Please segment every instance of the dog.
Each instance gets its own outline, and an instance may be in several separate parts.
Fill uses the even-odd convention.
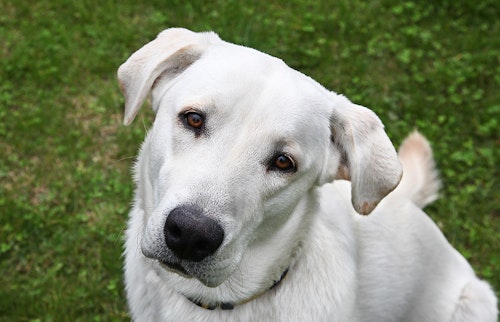
[[[172,28],[164,31],[130,57],[118,70],[118,77],[125,99],[124,125],[131,124],[150,91],[155,120],[142,145],[135,167],[135,197],[125,237],[125,278],[128,303],[132,318],[137,321],[372,321],[497,321],[496,297],[490,286],[476,277],[470,265],[447,241],[438,228],[421,209],[436,198],[440,185],[429,144],[420,133],[410,135],[397,153],[384,131],[382,122],[371,110],[353,103],[343,96],[327,90],[315,81],[288,66],[281,60],[253,49],[225,42],[212,32],[196,33],[182,28]]]

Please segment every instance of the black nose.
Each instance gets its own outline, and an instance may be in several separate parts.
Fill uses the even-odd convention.
[[[179,258],[199,262],[216,251],[223,241],[224,236],[224,232],[221,226],[214,220],[204,215],[202,210],[193,206],[182,206],[172,210],[167,217],[164,229],[165,240],[167,245],[175,254]]]

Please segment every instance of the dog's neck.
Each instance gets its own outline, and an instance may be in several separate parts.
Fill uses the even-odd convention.
[[[283,280],[286,276],[288,272],[287,268],[282,274],[279,279],[274,281],[272,286],[267,290],[261,293],[255,295],[245,300],[238,302],[217,302],[207,303],[196,300],[186,296],[186,298],[194,304],[205,309],[209,310],[213,310],[219,308],[223,310],[231,310],[238,305],[242,305],[251,301],[259,297],[265,293],[271,290],[276,288]]]

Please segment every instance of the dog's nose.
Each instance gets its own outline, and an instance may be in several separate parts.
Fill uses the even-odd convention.
[[[183,206],[173,209],[168,216],[164,228],[164,232],[166,244],[175,254],[179,258],[199,262],[216,251],[223,241],[224,235],[224,230],[215,220],[204,215],[201,209],[191,206]]]

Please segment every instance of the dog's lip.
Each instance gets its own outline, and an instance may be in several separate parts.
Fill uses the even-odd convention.
[[[187,270],[178,263],[175,263],[162,260],[157,261],[159,262],[162,268],[170,272],[177,274],[182,277],[189,279],[195,278],[197,279],[203,284],[208,287],[215,287],[221,284],[223,281],[218,282],[214,283],[213,281],[207,280],[204,279],[194,274],[189,273]]]
[[[180,264],[176,263],[169,262],[165,261],[159,261],[162,266],[168,270],[175,272],[185,277],[192,277]]]

